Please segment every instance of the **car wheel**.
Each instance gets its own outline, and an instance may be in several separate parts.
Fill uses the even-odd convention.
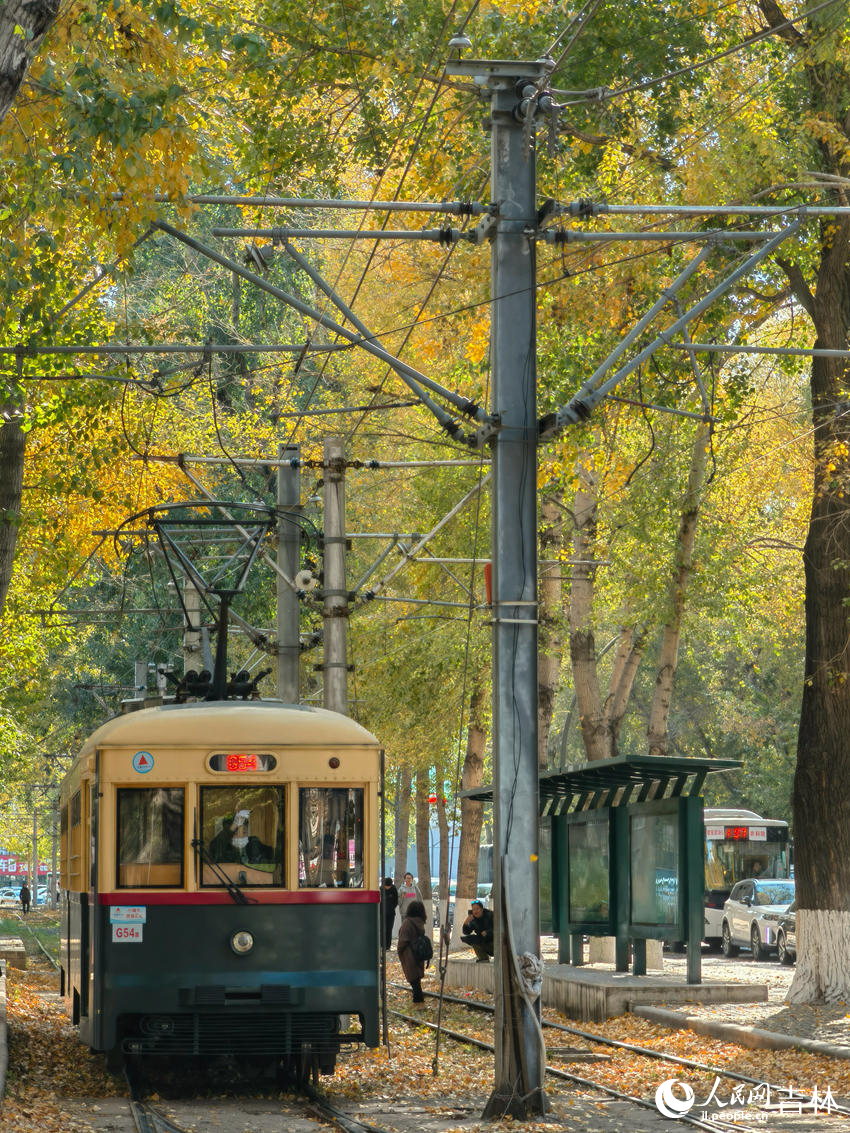
[[[723,956],[727,958],[731,958],[738,955],[738,946],[733,944],[728,923],[724,922],[722,926],[721,949]]]
[[[784,931],[780,929],[777,938],[777,956],[780,964],[788,965],[792,963],[792,958],[788,951],[786,937]]]
[[[756,925],[753,925],[751,929],[751,947],[752,957],[754,961],[760,961],[765,959],[766,954],[761,941],[759,931]]]

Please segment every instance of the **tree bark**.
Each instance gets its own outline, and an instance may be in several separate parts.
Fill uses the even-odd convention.
[[[456,903],[451,945],[460,944],[461,925],[465,916],[459,916],[477,896],[479,850],[483,820],[484,804],[462,796],[460,801],[461,817],[461,829],[458,856]],[[480,786],[483,780],[486,733],[483,725],[489,694],[483,682],[476,682],[471,694],[466,748],[461,785],[463,792]]]
[[[609,693],[604,706],[605,717],[611,737],[611,746],[612,754],[617,754],[617,742],[623,718],[627,709],[635,679],[643,654],[646,642],[646,628],[639,629],[632,625],[625,625],[621,627],[618,645],[609,685]]]
[[[846,833],[850,828],[850,763],[846,754],[850,723],[850,632],[847,601],[850,590],[850,412],[847,365],[842,359],[814,358],[811,375],[814,452],[814,486],[809,528],[804,549],[806,637],[806,655],[796,768],[792,799],[795,829],[795,871],[800,939],[797,966],[788,999],[793,1002],[839,1002],[850,994],[847,927],[850,922],[850,863]],[[842,217],[823,244],[814,299],[815,347],[846,347],[850,316],[850,221]]]
[[[594,563],[597,526],[597,483],[588,458],[582,462],[578,470],[579,480],[574,502],[574,528],[569,609],[570,652],[572,664],[574,687],[586,756],[589,761],[609,758],[612,752],[609,732],[605,722],[599,682],[593,621],[593,596],[596,569]]]
[[[426,927],[430,928],[433,922],[433,910],[431,878],[430,829],[430,818],[428,798],[429,792],[429,771],[420,769],[416,772],[415,807],[415,817],[417,864],[417,880],[426,911]]]
[[[561,515],[557,500],[551,496],[542,498],[540,534],[540,571],[538,621],[539,626],[538,671],[538,767],[544,771],[549,764],[548,744],[561,665],[562,642],[561,627],[561,607],[562,599],[561,566],[556,553],[560,546],[559,526]]]
[[[679,647],[687,586],[693,569],[693,550],[697,527],[701,493],[707,467],[710,426],[702,422],[697,428],[692,449],[687,488],[683,499],[676,540],[675,563],[668,592],[669,614],[664,628],[654,695],[649,717],[647,732],[649,755],[668,755],[668,725]]]
[[[12,575],[21,509],[25,447],[25,434],[17,417],[0,426],[0,618],[3,612]]]
[[[0,124],[6,116],[25,78],[31,63],[46,33],[54,22],[60,9],[59,0],[5,0],[0,6]]]
[[[438,764],[435,773],[436,786],[435,793],[436,801],[435,805],[439,835],[438,866],[439,890],[439,910],[438,923],[443,926],[446,921],[446,913],[450,899],[449,884],[449,854],[450,848],[449,829],[446,811],[445,795],[443,794],[444,768]]]
[[[409,840],[411,789],[412,776],[409,767],[402,765],[399,770],[396,777],[396,788],[394,838],[394,879],[397,883],[401,881],[407,869],[407,860]]]

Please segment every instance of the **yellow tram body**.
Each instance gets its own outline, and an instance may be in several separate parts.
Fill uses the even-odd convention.
[[[342,1040],[377,1043],[379,858],[378,837],[382,755],[377,739],[352,720],[330,712],[269,701],[223,702],[160,706],[128,713],[106,723],[88,739],[63,783],[61,799],[62,983],[82,1038],[96,1050],[206,1056],[243,1053],[283,1060],[312,1056],[327,1073]],[[360,1021],[360,1032],[340,1032],[339,1019],[349,1015]]]

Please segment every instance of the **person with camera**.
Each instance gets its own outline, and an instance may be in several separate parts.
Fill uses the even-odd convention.
[[[471,905],[468,916],[463,923],[461,940],[474,950],[477,962],[488,963],[494,954],[494,920],[492,911],[484,907],[481,901],[475,900]]]

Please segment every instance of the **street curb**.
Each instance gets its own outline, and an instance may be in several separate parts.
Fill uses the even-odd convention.
[[[668,1009],[634,1004],[633,1014],[654,1023],[678,1029],[688,1029],[701,1034],[735,1043],[748,1048],[761,1049],[800,1049],[838,1059],[850,1059],[850,1046],[844,1046],[727,1022],[714,1021]]]
[[[0,1108],[2,1108],[2,1101],[4,1094],[6,1073],[8,1064],[7,1024],[6,1019],[6,974],[5,961],[0,961]]]

